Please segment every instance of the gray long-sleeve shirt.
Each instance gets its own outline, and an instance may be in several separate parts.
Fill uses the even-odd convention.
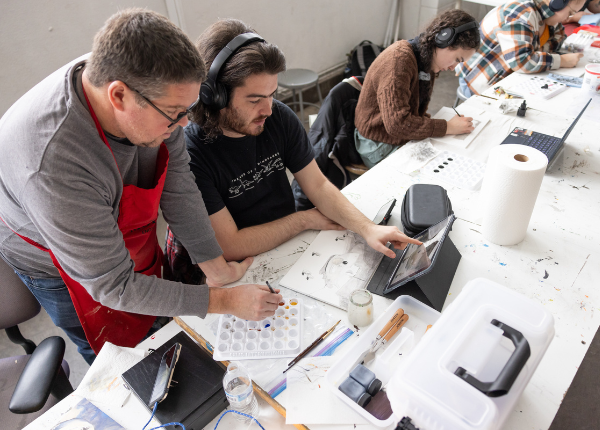
[[[10,228],[0,221],[0,254],[16,271],[33,277],[48,278],[60,276],[47,253],[37,249],[14,234],[11,229],[52,250],[65,272],[84,287],[96,301],[113,309],[152,315],[195,315],[204,317],[208,308],[208,287],[188,285],[134,273],[134,266],[117,224],[123,182],[145,188],[152,186],[158,149],[126,145],[108,138],[116,160],[100,137],[86,105],[78,96],[79,66],[84,65],[86,55],[62,67],[33,88],[14,104],[0,120],[0,216]],[[201,196],[189,167],[189,156],[185,148],[183,128],[178,127],[166,142],[170,156],[164,189],[160,203],[164,218],[188,251],[194,263],[210,260],[222,254],[214,234]]]

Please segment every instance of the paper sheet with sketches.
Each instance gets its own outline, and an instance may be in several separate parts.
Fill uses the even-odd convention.
[[[394,169],[405,174],[409,174],[421,168],[440,153],[431,143],[430,139],[425,139],[420,141],[410,141],[408,142],[393,153],[389,158],[393,158]]]
[[[432,140],[450,144],[454,146],[458,146],[462,148],[467,148],[490,120],[490,114],[482,109],[463,106],[459,106],[456,108],[460,115],[472,117],[474,129],[471,133],[458,135],[447,135],[443,137],[431,137]],[[431,118],[438,119],[443,119],[448,121],[457,115],[452,108],[443,107]]]
[[[325,374],[338,359],[337,357],[326,356],[304,358],[287,373],[287,388],[285,392],[288,400],[286,404],[286,424],[348,424],[352,426],[356,424],[366,424],[365,419],[352,410],[331,392],[330,388],[325,385]]]
[[[365,287],[384,255],[372,249],[361,236],[349,230],[344,231],[321,231],[308,248],[280,281],[280,285],[342,309],[346,310],[350,294],[353,290]]]

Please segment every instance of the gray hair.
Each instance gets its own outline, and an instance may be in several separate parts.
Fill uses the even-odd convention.
[[[87,63],[87,73],[92,85],[99,87],[114,81],[121,81],[149,99],[156,99],[163,96],[167,85],[180,83],[201,82],[206,78],[206,68],[198,50],[184,32],[165,17],[155,12],[137,8],[121,10],[109,18],[94,38],[92,53]],[[145,101],[136,93],[136,99],[141,106],[145,106]]]

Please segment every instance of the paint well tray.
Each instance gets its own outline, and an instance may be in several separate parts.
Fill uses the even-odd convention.
[[[474,191],[480,188],[486,169],[486,164],[467,157],[446,151],[443,152],[421,169],[422,173],[437,180],[447,182],[460,188]]]
[[[302,313],[302,300],[296,297],[283,299],[273,316],[261,321],[249,321],[227,314],[220,316],[216,339],[217,339],[213,357],[217,360],[278,358],[285,357],[295,357],[301,351],[302,329],[303,318]]]

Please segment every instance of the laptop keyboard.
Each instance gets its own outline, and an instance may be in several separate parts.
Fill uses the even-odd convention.
[[[540,151],[548,156],[550,156],[556,146],[560,143],[561,139],[556,137],[546,135],[542,134],[534,133],[528,139],[523,142],[524,145],[532,147]]]

